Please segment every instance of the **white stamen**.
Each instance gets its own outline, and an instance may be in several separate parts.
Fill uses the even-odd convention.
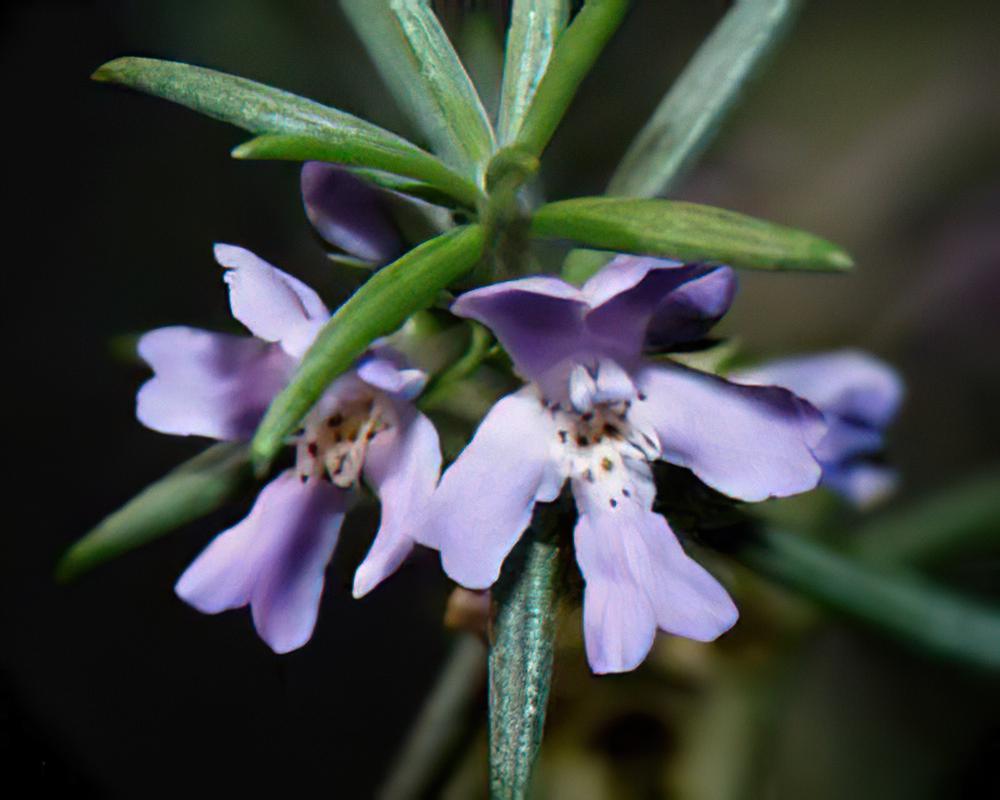
[[[307,420],[297,442],[296,470],[303,480],[326,477],[339,488],[349,488],[358,483],[371,440],[389,425],[383,402],[377,392],[366,396],[350,398],[338,403],[334,409],[324,408],[323,413],[315,412]]]

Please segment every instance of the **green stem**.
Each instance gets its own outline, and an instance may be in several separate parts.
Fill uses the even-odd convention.
[[[506,560],[499,579],[494,588],[495,614],[492,624],[492,641],[489,658],[490,760],[490,797],[494,800],[516,800],[527,796],[533,769],[541,742],[551,679],[557,608],[562,581],[562,560],[558,544],[546,536],[537,535],[533,527]]]
[[[491,353],[494,342],[492,335],[487,328],[477,323],[471,323],[470,343],[464,354],[435,377],[420,397],[419,404],[422,410],[433,409],[441,403],[455,384],[472,374]]]
[[[475,719],[486,677],[486,649],[479,636],[464,633],[456,643],[437,681],[415,721],[387,779],[376,796],[382,800],[409,800],[428,796],[447,778],[448,768],[463,749]]]

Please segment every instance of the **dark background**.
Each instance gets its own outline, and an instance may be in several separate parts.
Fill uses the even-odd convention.
[[[127,797],[306,789],[337,797],[367,797],[378,783],[448,648],[440,623],[447,587],[431,554],[423,554],[364,602],[350,600],[351,545],[335,560],[314,640],[296,654],[276,658],[254,635],[246,613],[203,617],[176,600],[171,584],[213,533],[239,519],[247,506],[229,509],[66,587],[49,577],[58,553],[106,514],[202,445],[145,431],[133,418],[134,393],[145,373],[113,355],[113,338],[170,323],[229,328],[226,297],[209,249],[215,240],[242,244],[317,286],[332,304],[344,292],[301,213],[294,165],[234,163],[226,154],[242,133],[161,101],[89,82],[90,71],[118,54],[150,55],[204,64],[303,94],[408,132],[332,0],[156,0],[148,2],[23,2],[6,5],[2,19],[6,380],[7,519],[0,549],[0,774],[69,796]],[[860,267],[853,276],[751,275],[723,329],[763,355],[852,344],[869,348],[899,366],[909,386],[909,401],[891,439],[892,457],[906,477],[900,504],[967,477],[997,460],[1000,425],[996,344],[1000,330],[1000,112],[995,4],[847,0],[810,3],[792,36],[679,195],[813,230],[848,247]],[[830,620],[798,651],[765,785],[778,798],[984,797],[1000,788],[989,783],[1000,749],[996,680],[924,660]],[[546,190],[551,197],[600,192],[624,147],[727,4],[710,0],[640,0],[573,106],[545,161]],[[557,689],[542,772],[550,797],[641,796],[637,775],[659,775],[678,750],[671,694],[662,713],[643,703],[655,666],[625,678],[593,679],[570,640]],[[1000,599],[995,557],[958,565],[940,577],[984,597]],[[362,509],[348,538],[363,542],[374,517]],[[701,787],[679,796],[721,797]]]

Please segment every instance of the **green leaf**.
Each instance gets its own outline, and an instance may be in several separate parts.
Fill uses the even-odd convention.
[[[903,510],[884,514],[873,519],[856,532],[852,552],[859,557],[875,563],[917,565],[926,564],[959,551],[991,546],[995,549],[1000,545],[1000,470],[996,469],[959,486],[942,491]]]
[[[805,232],[777,225],[723,209],[677,201],[599,197],[585,197],[552,203],[540,208],[532,219],[531,230],[534,236],[572,240],[589,247],[618,252],[673,258],[685,261],[705,261],[725,263],[735,267],[760,269],[845,270],[853,265],[850,256],[835,245]]]
[[[354,168],[354,174],[378,187],[438,206],[446,208],[455,209],[461,205],[452,197],[439,189],[424,182],[369,168]]]
[[[741,91],[782,38],[802,0],[739,0],[700,47],[690,63],[665,96],[651,118],[632,143],[609,184],[608,194],[644,197],[652,197],[666,193],[713,139],[720,124],[740,97]]]
[[[992,670],[1000,670],[1000,608],[989,607],[945,589],[909,572],[881,568],[845,556],[805,537],[773,529],[761,531],[759,539],[740,549],[736,555],[753,569],[819,603],[877,628],[899,640],[937,656]]]
[[[336,142],[352,137],[373,146],[411,151],[418,156],[423,152],[406,139],[347,113],[253,81],[193,65],[147,58],[126,57],[113,60],[100,67],[91,77],[98,81],[119,84],[173,101],[196,111],[259,135],[272,134],[291,134],[333,138]]]
[[[364,43],[391,92],[447,163],[459,169],[463,175],[479,180],[494,148],[493,130],[478,94],[433,11],[425,0],[341,0],[342,7]]]
[[[514,0],[506,45],[497,134],[502,147],[516,141],[529,106],[546,71],[556,42],[566,25],[569,15],[569,0]]]
[[[539,535],[536,521],[505,561],[499,578],[492,591],[496,610],[491,629],[491,644],[489,656],[489,712],[490,796],[493,800],[526,798],[541,742],[551,680],[558,607],[564,579],[563,563],[558,544],[545,534]],[[553,516],[559,512],[549,508],[538,515]]]
[[[475,208],[482,194],[475,185],[451,170],[431,154],[413,147],[403,148],[390,144],[366,140],[345,133],[336,135],[328,134],[322,138],[297,135],[268,135],[258,137],[238,146],[231,154],[236,158],[302,161],[313,160],[375,169],[424,182],[441,190],[470,208]]]
[[[540,156],[557,128],[584,78],[588,74],[605,46],[622,21],[629,6],[628,0],[587,0],[572,22],[558,39],[544,74],[527,109],[516,143],[535,156]]]
[[[221,443],[210,447],[146,488],[123,507],[106,518],[91,531],[69,548],[57,565],[56,576],[61,581],[69,581],[105,562],[150,542],[217,509],[237,494],[249,477],[249,447],[244,443]]]
[[[374,339],[391,333],[401,326],[410,315],[433,304],[440,291],[470,271],[480,259],[486,241],[483,230],[478,224],[456,228],[419,246],[376,273],[335,312],[304,357],[290,383],[273,401],[255,435],[252,444],[253,459],[259,469],[271,460],[283,444],[285,438],[297,425],[334,379],[351,366]]]

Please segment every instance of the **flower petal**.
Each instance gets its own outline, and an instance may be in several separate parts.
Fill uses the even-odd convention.
[[[303,484],[293,470],[287,470],[263,489],[249,514],[244,520],[215,538],[178,580],[175,590],[182,599],[204,613],[215,613],[250,604],[256,629],[261,637],[275,652],[284,653],[300,647],[308,641],[314,628],[323,587],[325,570],[335,547],[347,502],[347,494],[323,481],[313,481]]]
[[[386,264],[402,253],[403,247],[399,234],[381,202],[379,192],[344,168],[321,162],[306,162],[301,171],[301,188],[306,215],[320,235],[328,242],[348,254],[377,265]]]
[[[861,461],[852,463],[824,465],[822,484],[826,487],[839,494],[855,507],[861,510],[869,509],[885,500],[895,492],[899,482],[898,472],[890,468]]]
[[[395,419],[392,427],[377,434],[370,444],[365,463],[365,474],[378,493],[381,504],[380,528],[366,557],[355,573],[353,592],[356,598],[362,597],[395,571],[412,549],[419,532],[416,522],[432,494],[437,483],[441,466],[440,446],[437,432],[430,420],[408,403],[398,401],[394,403]]]
[[[573,482],[579,513],[574,538],[577,559],[585,580],[584,601],[585,644],[591,668],[597,673],[622,672],[636,668],[651,648],[656,628],[699,641],[711,641],[735,624],[738,613],[727,592],[709,573],[685,553],[664,518],[649,509],[653,499],[652,480],[647,475],[648,492],[635,485],[629,495],[616,497],[612,506],[601,483]]]
[[[271,342],[279,342],[292,356],[301,357],[310,344],[319,328],[329,316],[329,312],[316,293],[302,282],[269,264],[244,248],[225,244],[216,244],[214,249],[217,262],[228,269],[223,277],[229,286],[232,315],[241,322],[258,338]]]
[[[711,269],[700,264],[689,264],[659,259],[619,256],[591,278],[582,289],[591,308],[586,317],[587,331],[601,342],[603,351],[630,365],[638,358],[643,348],[649,326],[654,314],[671,295]]]
[[[273,398],[288,381],[295,362],[279,347],[256,339],[209,332],[193,328],[177,326],[157,329],[142,336],[138,344],[139,355],[153,368],[156,375],[142,386],[137,396],[137,418],[147,427],[165,433],[180,435],[198,435],[224,440],[241,440],[249,437]]]
[[[451,311],[459,316],[475,319],[491,329],[512,358],[520,374],[528,380],[544,381],[551,369],[571,359],[580,348],[584,333],[582,320],[586,307],[582,292],[569,284],[556,278],[542,276],[527,278],[495,284],[465,293],[452,304]]]
[[[730,308],[737,289],[737,279],[733,270],[726,266],[721,266],[683,284],[666,296],[654,311],[647,330],[646,344],[656,349],[663,349],[675,344],[702,339]]]
[[[427,381],[426,373],[418,369],[402,368],[392,358],[375,355],[371,355],[364,358],[358,365],[356,369],[358,376],[366,383],[373,387],[388,393],[409,399],[415,397],[420,393]]]
[[[676,365],[646,367],[638,374],[636,383],[646,400],[634,404],[630,413],[636,422],[644,422],[654,427],[661,441],[663,460],[690,469],[705,483],[724,494],[746,501],[756,501],[795,494],[814,488],[820,479],[820,467],[812,452],[826,431],[821,415],[811,406],[787,390],[775,387],[744,386]]]
[[[825,414],[833,414],[852,421],[878,428],[887,426],[897,412],[904,393],[902,381],[899,376],[890,366],[866,353],[856,350],[842,350],[827,353],[771,361],[749,370],[734,373],[731,378],[741,383],[784,386],[810,402]]]
[[[552,450],[557,434],[550,415],[531,386],[499,400],[483,420],[470,443],[445,473],[423,516],[423,532],[418,539],[440,550],[444,569],[449,576],[467,588],[484,589],[496,582],[503,561],[530,522],[535,502],[550,502],[558,496],[563,480],[557,469]]]

